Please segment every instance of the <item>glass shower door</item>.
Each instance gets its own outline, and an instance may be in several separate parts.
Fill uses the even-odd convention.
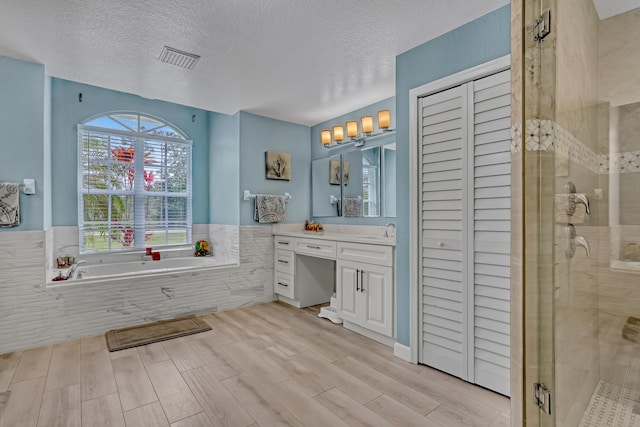
[[[525,190],[537,190],[535,200],[525,201],[526,259],[525,311],[538,336],[535,342],[527,342],[527,387],[535,377],[551,391],[551,415],[527,401],[527,424],[550,426],[640,426],[640,82],[637,71],[640,67],[640,9],[611,9],[611,3],[588,0],[525,0],[525,26],[529,23],[533,37],[533,20],[549,8],[552,18],[551,33],[541,41],[525,42],[525,96]]]

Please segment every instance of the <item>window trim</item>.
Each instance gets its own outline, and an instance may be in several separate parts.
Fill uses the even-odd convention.
[[[84,164],[85,158],[81,147],[84,142],[84,135],[93,132],[105,135],[114,135],[133,138],[136,151],[148,141],[166,142],[174,144],[182,144],[190,146],[190,153],[187,169],[187,188],[185,192],[173,193],[164,191],[152,193],[148,195],[166,198],[173,197],[184,197],[186,201],[186,242],[174,245],[161,245],[161,247],[171,248],[192,245],[192,210],[193,192],[192,188],[193,180],[192,176],[193,164],[193,141],[188,138],[184,132],[166,120],[150,115],[138,112],[124,111],[115,111],[92,116],[77,125],[77,140],[76,144],[77,152],[77,191],[78,203],[77,207],[79,236],[79,250],[80,254],[136,252],[143,249],[144,245],[121,248],[111,249],[111,241],[107,250],[86,250],[84,244],[84,235],[82,231],[84,227],[84,202],[83,195],[88,194],[99,194],[133,196],[134,204],[145,195],[145,191],[127,190],[106,190],[98,189],[88,190],[85,185]],[[140,132],[88,125],[83,124],[102,118],[108,118],[124,127],[128,127],[111,116],[119,114],[127,114],[137,117],[139,128],[141,118],[148,118],[163,124],[162,125]],[[170,128],[179,137],[171,137],[149,133],[164,126]],[[139,230],[144,221],[139,222],[134,215],[134,228],[136,237],[140,236]],[[140,165],[136,164],[136,160],[134,156],[134,168],[140,169]],[[106,225],[111,229],[112,224],[109,218]],[[145,227],[142,227],[142,236],[145,232]],[[141,163],[144,158],[138,157]],[[134,237],[134,242],[140,240]],[[112,212],[109,208],[109,217]],[[169,229],[166,225],[165,231]]]

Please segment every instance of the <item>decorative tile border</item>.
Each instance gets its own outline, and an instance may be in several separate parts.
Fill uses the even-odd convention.
[[[533,120],[527,120],[525,128],[525,146],[527,151],[554,151],[554,126],[552,121],[535,119]]]
[[[563,128],[555,124],[556,147],[556,151],[566,156],[566,158],[570,159],[593,173],[598,174],[600,169],[599,160],[597,154],[574,136]]]
[[[522,148],[522,126],[520,122],[512,124],[511,131],[511,153],[514,154],[521,152]]]
[[[604,154],[598,155],[599,169],[599,174],[609,174],[611,170],[612,170],[618,173],[623,173],[640,172],[640,151],[633,151],[631,152],[616,153],[612,156],[608,154]]]
[[[640,172],[640,151],[617,153],[613,155],[605,154],[598,155],[569,132],[552,121],[535,119],[526,121],[525,140],[525,150],[530,151],[554,151],[563,158],[569,159],[596,174],[625,173]],[[519,133],[520,125],[515,123],[512,127],[512,153],[519,152],[522,137]]]

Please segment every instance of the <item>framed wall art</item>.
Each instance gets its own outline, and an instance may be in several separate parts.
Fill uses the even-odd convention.
[[[291,154],[287,153],[271,151],[265,152],[266,164],[266,179],[287,180],[291,180]]]

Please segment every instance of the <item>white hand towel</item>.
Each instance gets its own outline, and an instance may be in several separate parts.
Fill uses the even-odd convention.
[[[13,227],[20,224],[19,195],[19,183],[14,183],[0,182],[0,226],[5,227]]]

